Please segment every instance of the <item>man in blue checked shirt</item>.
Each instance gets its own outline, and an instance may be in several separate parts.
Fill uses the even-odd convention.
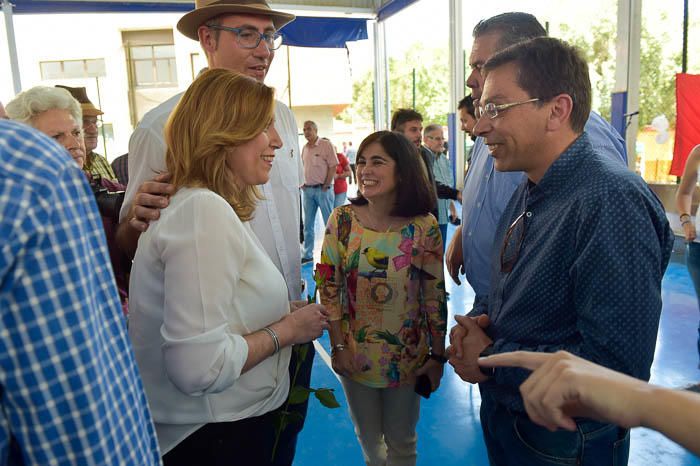
[[[585,411],[576,411],[576,428],[552,432],[528,419],[519,388],[529,374],[524,369],[504,367],[481,372],[476,360],[481,356],[520,350],[551,353],[564,350],[609,368],[643,380],[649,380],[661,309],[661,281],[669,260],[674,238],[660,201],[640,177],[593,145],[585,127],[591,108],[591,88],[587,64],[576,49],[557,39],[539,37],[502,50],[484,64],[485,83],[479,104],[482,115],[473,129],[488,147],[496,169],[501,172],[523,171],[526,176],[508,203],[498,225],[491,254],[491,281],[487,308],[458,319],[467,336],[455,339],[456,331],[450,336],[454,349],[450,362],[463,380],[481,384],[481,424],[491,465],[531,466],[544,464],[627,465],[629,449],[629,430],[587,419]]]
[[[65,149],[46,136],[22,124],[0,120],[0,294],[0,401],[0,465],[32,464],[81,465],[157,465],[161,462],[154,428],[127,334],[99,215],[86,178]]]

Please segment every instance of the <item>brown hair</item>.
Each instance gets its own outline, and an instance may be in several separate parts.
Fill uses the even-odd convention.
[[[421,114],[413,109],[399,108],[401,109],[396,110],[392,116],[391,123],[391,130],[403,132],[403,125],[410,121],[423,121],[423,118]]]
[[[435,193],[429,181],[427,170],[417,149],[404,135],[398,132],[386,131],[378,131],[367,136],[358,147],[356,162],[360,160],[368,146],[374,143],[379,144],[383,149],[396,163],[395,173],[397,181],[396,192],[396,203],[390,214],[401,217],[411,217],[431,213],[436,201]],[[350,199],[351,203],[355,205],[366,205],[369,201],[358,191],[356,198]]]
[[[538,37],[509,47],[497,53],[485,63],[484,70],[486,74],[498,67],[512,63],[517,67],[517,84],[531,97],[540,99],[537,105],[547,102],[561,94],[567,94],[572,98],[573,106],[569,120],[572,129],[577,133],[582,132],[590,115],[591,107],[591,87],[588,66],[580,51],[573,46],[559,39],[544,37]]]
[[[187,90],[170,116],[164,130],[167,148],[166,157],[167,170],[172,176],[172,184],[178,189],[182,187],[200,187],[208,189],[223,197],[232,207],[242,221],[251,220],[257,201],[263,198],[255,186],[239,187],[234,181],[226,160],[231,148],[252,140],[269,126],[274,116],[274,90],[251,78],[226,69],[213,69],[202,73]]]

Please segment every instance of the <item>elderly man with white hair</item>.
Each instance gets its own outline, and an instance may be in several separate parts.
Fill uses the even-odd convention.
[[[9,118],[29,125],[42,132],[55,140],[67,150],[82,170],[86,154],[82,133],[82,111],[80,105],[66,89],[43,86],[36,86],[18,94],[15,98],[6,105],[6,111]]]

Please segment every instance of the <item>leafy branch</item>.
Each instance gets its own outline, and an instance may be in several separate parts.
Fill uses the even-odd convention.
[[[274,460],[281,435],[285,428],[291,424],[297,422],[303,422],[304,418],[301,414],[290,410],[290,405],[298,405],[306,403],[312,393],[321,404],[327,408],[339,408],[340,406],[334,394],[334,389],[328,388],[318,388],[306,387],[302,385],[297,385],[297,378],[303,361],[305,361],[308,354],[308,345],[295,345],[292,350],[297,362],[294,373],[291,379],[289,395],[283,409],[277,413],[275,420],[275,441],[273,446],[271,458]],[[309,304],[315,302],[320,288],[329,277],[327,267],[321,264],[317,264],[317,268],[314,274],[314,279],[316,283],[316,289],[313,298],[310,294],[307,298]]]

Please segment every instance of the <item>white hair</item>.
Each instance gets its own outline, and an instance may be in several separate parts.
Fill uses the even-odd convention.
[[[35,117],[49,110],[55,109],[66,110],[70,113],[78,125],[82,127],[82,110],[80,104],[66,89],[54,87],[42,86],[36,86],[18,94],[13,100],[7,103],[5,109],[9,118],[21,122],[32,125]]]

